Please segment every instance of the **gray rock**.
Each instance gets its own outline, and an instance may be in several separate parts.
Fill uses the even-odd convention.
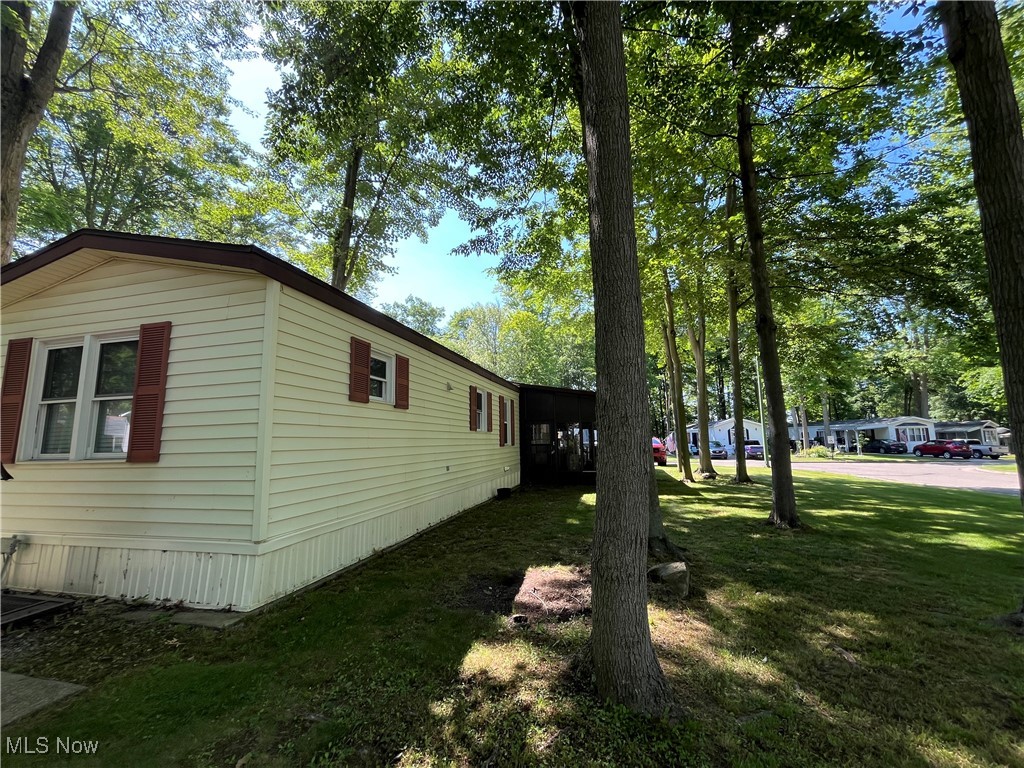
[[[674,562],[655,566],[649,569],[648,577],[652,582],[665,584],[682,597],[687,597],[689,592],[690,576],[687,564],[683,562]]]

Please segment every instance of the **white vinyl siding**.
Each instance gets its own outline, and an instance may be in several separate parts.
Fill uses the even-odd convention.
[[[160,459],[155,463],[128,464],[122,457],[85,461],[31,461],[36,426],[30,414],[23,417],[13,482],[3,484],[3,535],[18,534],[29,543],[16,554],[6,585],[24,588],[187,602],[194,605],[249,610],[351,564],[493,496],[497,488],[519,485],[519,452],[503,450],[495,433],[467,430],[466,392],[486,382],[496,409],[499,395],[518,400],[515,391],[263,276],[247,270],[206,266],[84,249],[18,279],[4,295],[1,356],[10,339],[33,338],[30,379],[45,362],[44,341],[135,332],[144,322],[172,322]],[[353,403],[348,400],[350,337],[363,338],[390,361],[388,402]],[[392,406],[396,357],[410,358],[409,410]],[[28,400],[26,413],[39,404]]]
[[[438,520],[485,499],[498,487],[518,484],[519,460],[502,451],[494,434],[466,430],[466,393],[470,384],[480,385],[480,378],[464,368],[286,287],[281,292],[274,406],[268,539],[351,525],[377,519],[390,530],[390,545],[426,526],[411,513],[417,505],[431,505]],[[369,341],[375,352],[410,357],[410,409],[396,409],[385,403],[354,404],[347,399],[349,338],[354,335]],[[368,554],[366,541],[353,541],[332,568],[336,569]],[[492,383],[491,387],[510,399],[515,392]],[[435,500],[450,496],[452,501],[438,505]]]
[[[160,461],[152,464],[126,464],[123,458],[82,462],[21,461],[31,453],[37,424],[30,413],[23,420],[18,445],[18,464],[8,467],[17,480],[3,487],[3,532],[33,537],[100,536],[123,540],[125,547],[161,548],[169,540],[205,541],[252,542],[254,489],[266,278],[246,272],[186,266],[134,257],[112,258],[74,277],[4,306],[0,354],[6,355],[8,339],[33,337],[32,373],[46,360],[39,342],[53,338],[136,331],[144,322],[172,321],[172,330]]]

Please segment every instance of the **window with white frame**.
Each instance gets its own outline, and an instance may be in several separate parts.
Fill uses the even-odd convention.
[[[916,426],[909,426],[896,429],[896,437],[897,441],[906,442],[923,442],[929,440],[928,431],[926,427]]]
[[[96,458],[124,458],[127,452],[138,346],[137,334],[130,337],[89,335],[72,342],[43,343],[40,365],[34,383],[34,419],[36,427],[32,458],[73,460]]]
[[[477,430],[482,432],[487,430],[486,410],[486,400],[487,396],[485,391],[478,389],[476,393]]]
[[[373,350],[370,357],[369,384],[369,396],[372,401],[391,403],[394,401],[394,358],[389,355]]]

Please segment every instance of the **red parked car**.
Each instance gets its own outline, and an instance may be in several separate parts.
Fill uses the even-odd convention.
[[[656,437],[652,437],[652,442],[653,456],[656,463],[661,466],[667,466],[667,455],[665,446],[660,439]]]
[[[949,459],[956,457],[967,459],[972,458],[972,451],[965,441],[961,440],[930,440],[916,446],[913,451],[914,455],[919,457],[924,456],[940,456],[944,458]]]

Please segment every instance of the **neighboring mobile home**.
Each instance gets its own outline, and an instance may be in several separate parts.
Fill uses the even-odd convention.
[[[976,421],[953,422],[936,422],[935,427],[935,434],[937,439],[952,440],[978,439],[983,445],[1000,445],[999,433],[1000,427],[996,422],[989,420],[974,420]]]
[[[499,487],[516,487],[520,480],[520,452],[515,440],[519,387],[258,248],[82,230],[1,270],[3,394],[0,455],[15,480],[2,484],[2,532],[23,541],[7,570],[5,587],[169,601],[201,607],[250,610],[337,571],[493,496]]]
[[[743,444],[747,441],[757,441],[761,446],[765,444],[762,428],[759,422],[748,419],[743,419],[743,436],[737,436],[735,429],[735,419],[731,417],[726,419],[709,423],[709,440],[720,442],[723,446],[730,447]],[[697,423],[693,423],[687,426],[687,434],[689,442],[695,446],[699,443],[699,431]]]
[[[857,452],[859,442],[877,439],[904,442],[910,452],[919,444],[935,438],[935,420],[913,416],[892,417],[841,421],[835,421],[829,424],[829,434],[835,438],[837,449]],[[823,445],[827,443],[822,422],[808,424],[809,438]],[[802,427],[791,427],[790,433],[798,442],[802,437]]]

